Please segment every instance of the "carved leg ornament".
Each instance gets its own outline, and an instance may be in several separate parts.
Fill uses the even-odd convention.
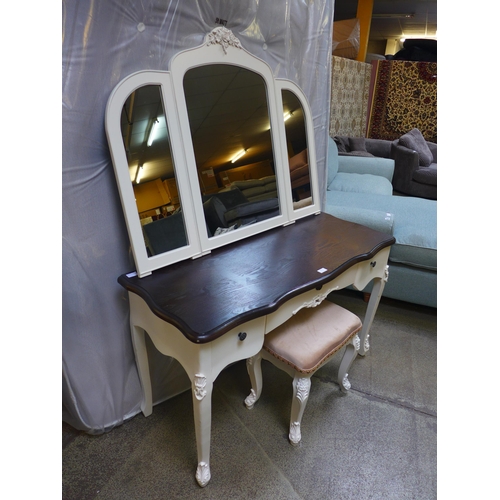
[[[346,349],[342,358],[338,373],[338,380],[341,391],[345,393],[351,389],[351,384],[348,378],[348,372],[360,349],[361,345],[361,340],[357,333],[352,339],[350,343],[346,345]]]
[[[198,465],[195,476],[198,483],[201,487],[205,487],[207,485],[211,478],[210,468],[208,464],[204,462],[200,462]]]
[[[295,378],[293,383],[294,391],[294,397],[292,402],[289,437],[290,443],[295,446],[299,444],[301,440],[301,431],[300,426],[302,417],[308,398],[310,392],[311,382],[310,378],[306,377]]]
[[[300,378],[297,382],[297,390],[296,397],[302,404],[308,397],[311,385],[311,381],[310,378]]]
[[[364,343],[364,349],[365,353],[370,350],[369,337],[371,335],[367,334]]]
[[[255,403],[257,400],[257,396],[253,388],[251,391],[249,395],[245,400],[245,404],[248,410],[253,408]]]
[[[262,380],[261,363],[262,357],[260,353],[250,358],[247,358],[246,363],[247,371],[249,375],[251,382],[251,392],[244,401],[247,409],[252,409],[259,398],[261,394],[262,390]]]
[[[361,346],[361,342],[360,338],[357,333],[353,339],[352,343],[356,351],[359,351]]]
[[[200,401],[206,396],[207,392],[205,389],[206,383],[206,378],[204,375],[200,374],[195,374],[194,379],[194,392],[196,399]]]

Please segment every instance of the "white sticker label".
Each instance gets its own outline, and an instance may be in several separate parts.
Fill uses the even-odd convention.
[[[322,268],[316,271],[319,273],[323,273],[327,271],[327,270],[326,268]]]
[[[135,277],[137,276],[137,272],[132,272],[127,274],[126,275],[127,278]]]

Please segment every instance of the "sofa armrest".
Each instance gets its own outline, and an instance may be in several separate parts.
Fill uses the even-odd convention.
[[[393,159],[375,157],[353,156],[338,156],[338,172],[376,175],[387,178],[392,183],[395,163]]]
[[[395,171],[393,181],[393,185],[396,190],[407,193],[413,178],[413,173],[419,168],[419,156],[417,152],[404,146],[394,143],[392,144],[391,155],[395,162]]]
[[[393,229],[394,215],[391,213],[377,210],[373,210],[354,207],[349,207],[333,205],[327,205],[326,212],[340,219],[359,224],[384,233],[393,235]]]

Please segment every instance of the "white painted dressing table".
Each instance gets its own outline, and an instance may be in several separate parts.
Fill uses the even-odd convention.
[[[118,282],[129,291],[131,329],[137,364],[144,393],[143,412],[147,417],[152,411],[152,393],[145,339],[146,331],[160,352],[177,359],[186,371],[191,381],[198,457],[196,479],[202,487],[210,481],[211,396],[214,381],[222,370],[233,362],[253,356],[262,348],[264,335],[281,324],[302,308],[318,306],[332,291],[352,285],[362,290],[370,280],[374,280],[374,287],[368,305],[360,338],[362,356],[369,348],[369,330],[387,278],[387,260],[393,237],[322,213],[217,250],[200,259],[176,264],[160,270],[145,278],[121,276]]]

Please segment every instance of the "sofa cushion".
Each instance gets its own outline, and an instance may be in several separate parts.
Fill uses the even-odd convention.
[[[227,227],[226,221],[224,215],[226,211],[226,207],[218,196],[213,196],[203,203],[204,214],[207,227],[212,236],[219,227]]]
[[[419,156],[419,164],[426,167],[430,165],[433,161],[433,155],[419,129],[415,128],[409,132],[400,137],[399,142],[402,145],[417,152]]]
[[[264,185],[266,185],[270,183],[275,183],[276,185],[276,175],[272,174],[274,175],[270,175],[262,178],[259,180],[262,181]]]
[[[333,181],[329,185],[327,189],[347,192],[368,193],[375,193],[390,196],[392,195],[392,185],[390,181],[384,177],[376,175],[339,172]]]
[[[366,147],[365,138],[363,137],[357,137],[355,138],[349,137],[348,140],[350,152],[340,153],[338,154],[345,155],[362,156],[369,157],[373,157],[374,155],[367,151]]]
[[[275,179],[271,182],[269,182],[264,185],[265,190],[266,194],[268,192],[276,191],[277,189],[277,184]]]
[[[340,153],[339,151],[339,156],[350,156],[369,157],[374,157],[374,155],[366,151],[353,151],[349,152],[344,152]]]
[[[242,191],[256,187],[260,187],[263,186],[263,182],[261,180],[257,179],[248,179],[250,180],[238,181],[233,181],[230,185],[231,188],[237,188],[241,190]]]
[[[240,190],[236,188],[230,189],[229,188],[214,194],[204,195],[202,199],[203,203],[210,200],[210,198],[215,197],[219,199],[222,203],[226,209],[228,209],[245,202],[249,201]]]
[[[365,142],[365,138],[363,137],[358,137],[352,138],[354,137],[349,137],[348,139],[350,151],[362,151],[367,152]]]
[[[266,189],[265,185],[252,185],[254,186],[248,188],[242,189],[240,188],[245,197],[248,199],[252,198],[252,197],[266,193]]]
[[[183,216],[182,212],[178,212],[172,215],[145,225],[142,228],[146,243],[152,255],[160,254],[187,245],[187,239]]]
[[[328,204],[328,199],[327,201],[326,212],[336,217],[349,222],[352,222],[366,226],[377,231],[384,232],[382,233],[393,235],[393,231],[394,215],[390,213],[376,210],[353,207],[346,207],[332,204]]]
[[[350,150],[348,143],[348,139],[347,137],[343,137],[335,136],[333,139],[335,143],[337,146],[338,152],[341,153],[349,152]]]
[[[339,156],[338,161],[338,172],[362,174],[369,174],[384,177],[391,183],[393,177],[395,164],[393,159],[373,157],[369,159],[358,156]]]
[[[325,211],[337,217],[334,207],[353,208],[353,215],[359,208],[393,214],[394,219],[393,228],[393,234],[396,239],[396,244],[391,247],[390,261],[435,271],[437,270],[437,201],[412,197],[390,196],[368,193],[357,193],[338,191],[327,191]],[[358,222],[356,219],[350,222]]]
[[[279,202],[278,198],[270,198],[252,202],[245,203],[227,211],[224,215],[225,220],[228,226],[237,222],[244,224],[255,222],[279,215]]]
[[[437,186],[437,163],[431,163],[430,167],[423,167],[418,169],[414,172],[412,177],[414,181],[424,184],[430,185]]]
[[[249,198],[249,201],[253,202],[263,200],[275,198],[279,197],[276,189],[273,190],[267,191],[266,192],[259,195],[256,195]]]

